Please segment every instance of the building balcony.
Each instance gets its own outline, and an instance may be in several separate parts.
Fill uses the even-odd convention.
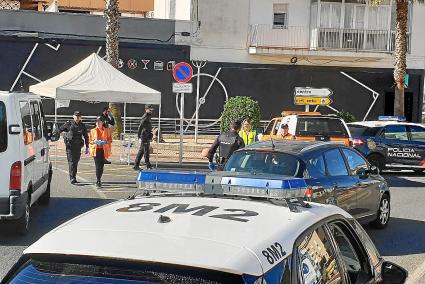
[[[268,25],[251,25],[249,39],[249,46],[252,47],[264,48],[287,49],[310,49],[309,40],[309,29],[304,27],[290,26],[286,26],[279,28],[273,28]]]
[[[263,50],[263,53],[276,53],[276,49],[285,50],[296,50],[300,49],[314,51],[339,51],[358,52],[381,53],[390,53],[394,51],[395,31],[385,30],[349,29],[339,28],[316,28],[310,29],[307,27],[295,27],[289,26],[277,29],[267,25],[252,25],[250,30],[249,41],[249,47],[253,47],[257,50]],[[408,49],[409,51],[410,34],[408,34]]]

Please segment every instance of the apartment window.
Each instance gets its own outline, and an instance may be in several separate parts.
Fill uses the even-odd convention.
[[[366,7],[367,6],[363,5],[347,4],[346,2],[345,7],[344,28],[349,29],[364,29],[365,27],[365,13]]]
[[[277,29],[282,28],[286,28],[288,25],[288,16],[287,9],[288,5],[286,4],[273,4],[273,28]]]
[[[340,28],[341,14],[341,3],[336,3],[338,2],[332,3],[323,3],[325,2],[321,3],[321,10],[320,27],[327,28]]]

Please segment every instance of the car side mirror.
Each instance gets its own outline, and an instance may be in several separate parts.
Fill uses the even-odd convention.
[[[57,130],[58,128],[56,123],[50,122],[46,122],[47,135],[47,139],[53,142],[58,141],[60,136],[60,135]]]
[[[371,165],[373,166],[370,166],[369,173],[373,175],[378,175],[379,173],[379,169],[375,166]]]
[[[261,128],[257,128],[256,131],[257,134],[264,134],[264,130],[266,129],[259,127]]]
[[[389,262],[383,262],[382,267],[381,273],[383,282],[381,283],[386,284],[401,284],[405,283],[405,281],[408,275],[407,271],[403,268],[393,263]]]
[[[361,177],[363,177],[367,176],[369,171],[363,168],[360,168],[356,170],[355,173],[357,175]]]

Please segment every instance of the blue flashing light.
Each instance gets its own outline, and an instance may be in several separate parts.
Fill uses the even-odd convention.
[[[206,174],[204,174],[193,172],[179,172],[157,171],[141,171],[138,176],[138,182],[154,182],[165,183],[186,184],[205,184]]]
[[[402,116],[379,116],[378,119],[380,121],[406,121],[406,117]]]
[[[281,189],[289,190],[294,189],[304,189],[307,187],[306,180],[298,178],[286,179],[266,179],[256,178],[234,177],[223,177],[221,183],[223,185],[233,186],[252,187],[258,188]]]
[[[221,185],[238,186],[248,187],[265,188],[275,188],[279,189],[282,188],[283,181],[281,180],[274,180],[255,178],[232,177],[223,177],[221,181]]]

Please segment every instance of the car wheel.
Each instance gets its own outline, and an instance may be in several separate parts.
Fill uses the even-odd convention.
[[[14,220],[15,231],[21,235],[23,235],[27,234],[29,230],[30,214],[30,201],[28,200],[27,204],[26,202],[25,210],[24,214],[20,218],[15,221]]]
[[[381,199],[378,210],[376,219],[373,223],[374,227],[375,227],[379,229],[385,228],[388,224],[390,217],[390,198],[388,194],[384,194]]]
[[[373,154],[369,156],[368,155],[367,159],[371,165],[376,167],[378,168],[380,173],[384,170],[385,166],[384,162],[384,158],[381,156],[377,154]]]
[[[50,169],[49,174],[49,176],[46,190],[41,197],[40,196],[39,202],[41,205],[46,206],[48,205],[50,201],[51,191],[51,184],[52,176],[52,172]]]

